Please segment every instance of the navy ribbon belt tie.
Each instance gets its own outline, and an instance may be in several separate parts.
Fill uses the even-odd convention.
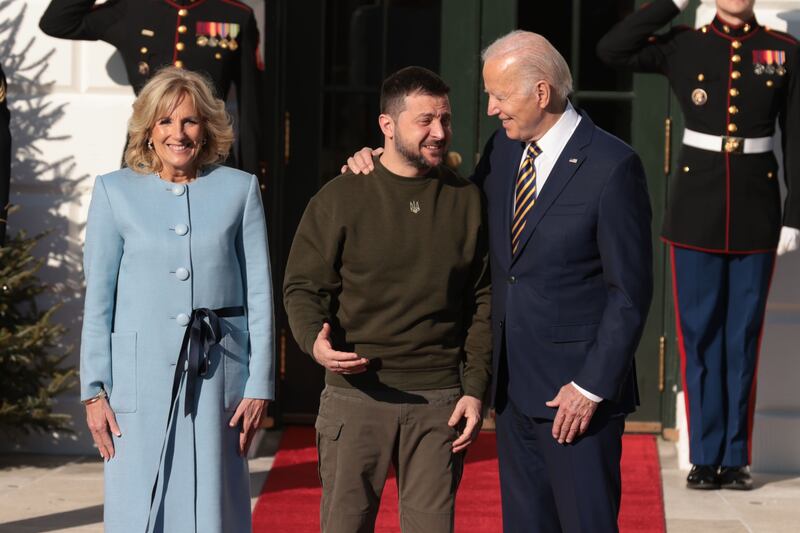
[[[184,412],[184,416],[191,415],[194,419],[195,395],[196,385],[199,378],[205,377],[209,369],[209,358],[210,350],[221,341],[219,318],[235,317],[244,315],[244,309],[240,306],[216,309],[200,308],[193,310],[190,321],[187,326],[181,348],[179,360],[176,366],[175,378],[173,383],[172,400],[173,405],[178,392],[182,369],[186,369],[186,378]]]
[[[185,371],[184,402],[184,416],[190,416],[193,423],[195,415],[195,397],[198,380],[205,377],[210,367],[210,350],[219,343],[222,337],[219,319],[244,316],[245,312],[243,306],[235,306],[216,309],[198,308],[193,310],[185,332],[175,370],[169,411],[159,460],[151,492],[150,511],[146,531],[150,531],[150,525],[154,518],[154,506],[160,473],[169,436],[169,428],[173,424],[176,405],[181,386],[182,377]]]

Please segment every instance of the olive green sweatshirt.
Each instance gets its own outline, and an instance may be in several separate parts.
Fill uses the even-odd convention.
[[[376,158],[374,171],[367,175],[347,173],[329,182],[310,200],[295,235],[285,272],[284,301],[292,331],[301,348],[310,355],[323,322],[331,323],[333,348],[342,351],[352,351],[370,360],[367,373],[344,376],[326,371],[326,384],[367,389],[386,387],[407,391],[463,386],[464,393],[482,399],[489,381],[491,363],[490,282],[486,223],[479,188],[442,166],[432,169],[425,177],[407,178],[390,173]]]

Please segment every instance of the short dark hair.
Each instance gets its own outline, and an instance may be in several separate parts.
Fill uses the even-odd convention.
[[[443,96],[449,93],[450,87],[435,73],[425,68],[417,66],[410,66],[401,69],[392,74],[385,79],[381,87],[380,108],[381,113],[395,117],[404,110],[405,104],[404,100],[406,96],[418,93],[434,96]]]

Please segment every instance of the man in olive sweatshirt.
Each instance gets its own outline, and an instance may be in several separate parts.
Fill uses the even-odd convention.
[[[384,151],[369,176],[346,173],[326,184],[309,202],[294,239],[287,266],[284,285],[284,299],[291,327],[298,344],[326,369],[326,387],[322,394],[316,425],[322,487],[321,524],[323,533],[372,532],[389,464],[393,464],[397,472],[402,532],[452,532],[455,495],[463,466],[463,452],[476,436],[481,424],[481,400],[488,384],[491,364],[490,299],[487,234],[480,190],[442,165],[451,135],[448,87],[436,74],[420,67],[408,67],[389,76],[382,85],[380,126],[385,138]]]

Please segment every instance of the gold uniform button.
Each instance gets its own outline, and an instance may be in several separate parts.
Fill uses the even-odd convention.
[[[738,127],[733,123],[732,123],[727,126],[727,130],[732,133],[737,131]]]
[[[768,179],[772,179],[774,177],[774,173],[770,171],[770,172],[767,173],[767,177]]]
[[[769,87],[773,87],[774,83],[773,80],[766,80],[766,86]]]
[[[741,73],[738,71],[735,70],[731,72],[731,78],[733,79],[737,79],[741,77]]]
[[[183,8],[178,11],[178,15],[181,17],[186,17],[188,14],[188,10],[184,8]]]
[[[731,114],[737,114],[738,112],[739,111],[737,106],[733,105],[728,108],[728,112]]]
[[[215,54],[215,58],[218,60],[220,60],[222,58],[222,54],[220,52],[216,52]]]
[[[141,54],[146,54],[148,52],[148,48],[143,46],[140,49]]]
[[[726,33],[730,33],[730,27],[726,25],[723,25],[723,31]]]
[[[683,168],[683,172],[686,173],[688,173],[690,171],[690,167],[688,166],[684,166]]]
[[[732,42],[731,45],[734,49],[738,49],[741,48],[742,44],[740,41],[736,41],[736,40]]]
[[[178,28],[178,32],[182,34],[186,33],[188,29],[187,26],[183,25],[180,25]]]
[[[743,31],[746,33],[750,31],[751,27],[749,24],[745,24],[743,28]]]
[[[185,47],[184,43],[182,42],[177,42],[176,45],[176,49],[179,51],[183,51]]]
[[[739,95],[740,93],[738,89],[736,88],[731,88],[729,92],[730,96],[735,97]]]
[[[703,26],[701,29],[701,32],[705,34],[706,33],[708,32],[708,28],[707,26]]]
[[[731,61],[735,63],[737,63],[741,61],[741,56],[737,54],[736,54],[731,57]]]
[[[697,80],[702,82],[703,80],[704,82],[704,74],[701,73],[697,75]]]
[[[183,68],[183,63],[181,60],[177,60],[174,62],[174,66],[178,68]]]

